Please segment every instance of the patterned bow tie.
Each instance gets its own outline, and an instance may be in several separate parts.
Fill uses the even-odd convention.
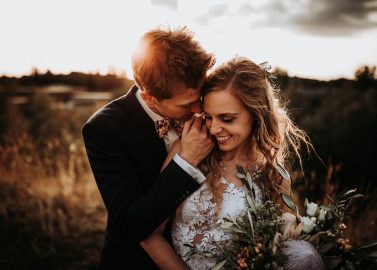
[[[169,119],[166,118],[161,120],[155,121],[155,128],[158,134],[159,138],[163,138],[168,131],[170,127],[174,128],[175,130],[178,134],[179,136],[182,132],[183,128],[183,123],[177,120]]]

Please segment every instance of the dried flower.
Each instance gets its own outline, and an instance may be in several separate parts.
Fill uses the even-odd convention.
[[[283,253],[289,258],[284,266],[284,269],[289,270],[299,270],[303,269],[312,270],[324,270],[325,266],[321,256],[318,252],[313,245],[306,241],[300,240],[288,240],[284,242]]]

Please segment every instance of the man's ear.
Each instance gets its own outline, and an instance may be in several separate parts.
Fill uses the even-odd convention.
[[[141,91],[140,95],[141,95],[142,98],[146,103],[149,107],[154,107],[156,105],[157,99],[149,93],[145,91]]]

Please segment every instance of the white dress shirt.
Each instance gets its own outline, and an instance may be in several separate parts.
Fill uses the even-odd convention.
[[[190,175],[199,183],[201,183],[206,179],[202,172],[197,168],[194,167],[177,154],[172,159],[184,170]],[[147,114],[154,122],[160,120],[164,119],[165,118],[161,116],[151,110],[141,96],[141,91],[139,88],[136,93],[136,97],[144,110]],[[170,148],[179,137],[179,136],[175,130],[171,127],[170,127],[168,131],[164,137],[163,138],[167,151],[168,153],[170,149]]]

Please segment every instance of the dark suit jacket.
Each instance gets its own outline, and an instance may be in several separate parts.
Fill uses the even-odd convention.
[[[190,194],[200,186],[195,180],[173,161],[160,173],[161,168],[167,154],[163,139],[159,139],[154,128],[154,123],[142,108],[135,95],[137,87],[133,86],[127,94],[113,101],[95,113],[85,124],[82,131],[86,149],[94,176],[108,213],[108,219],[105,240],[100,263],[100,269],[129,269],[136,264],[139,269],[157,269],[157,267],[140,246],[139,243],[144,239],[168,217],[173,214],[177,206]]]

